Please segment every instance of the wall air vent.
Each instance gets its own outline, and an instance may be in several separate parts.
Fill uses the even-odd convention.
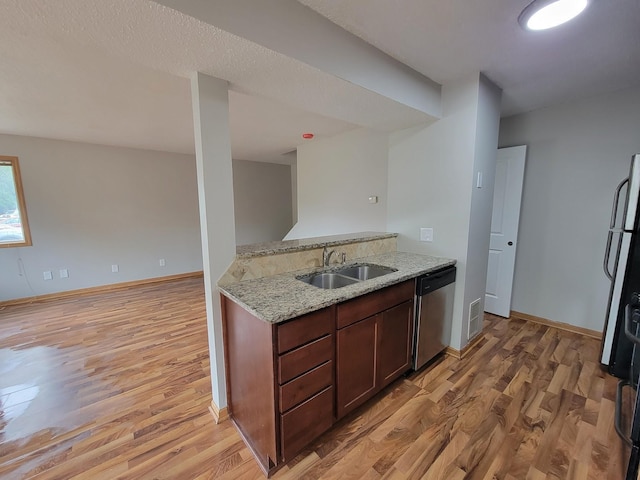
[[[480,306],[481,300],[480,298],[470,303],[469,309],[468,330],[468,340],[470,340],[477,335],[481,331],[482,327],[482,318]]]

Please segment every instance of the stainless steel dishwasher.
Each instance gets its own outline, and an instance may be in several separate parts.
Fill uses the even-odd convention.
[[[456,270],[455,266],[443,269],[420,276],[416,280],[416,299],[413,353],[413,370],[419,369],[447,347],[450,343]]]

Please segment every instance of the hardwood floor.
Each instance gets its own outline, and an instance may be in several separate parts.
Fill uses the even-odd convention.
[[[189,279],[101,294],[7,307],[0,311],[0,478],[77,479],[161,478],[180,479],[261,479],[263,475],[230,421],[215,426],[207,409],[211,399],[203,279]],[[522,320],[486,316],[482,341],[462,361],[445,356],[429,367],[392,384],[380,396],[356,410],[272,477],[278,479],[551,479],[621,480],[628,453],[614,432],[613,419],[616,380],[599,370],[598,341]]]

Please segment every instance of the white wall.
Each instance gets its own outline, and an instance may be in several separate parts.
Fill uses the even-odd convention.
[[[614,189],[621,179],[627,176],[632,153],[640,153],[640,87],[547,108],[501,120],[499,146],[528,145],[512,303],[512,310],[599,331],[603,328],[610,283],[603,273],[602,266]]]
[[[290,201],[291,205],[291,210],[292,216],[291,221],[291,225],[295,225],[298,221],[297,190],[297,150],[292,151],[284,154],[281,157],[285,159],[285,163],[290,166],[291,197]]]
[[[474,145],[474,160],[471,191],[471,207],[469,225],[468,247],[466,259],[467,265],[466,271],[464,305],[466,310],[463,317],[462,332],[464,345],[468,332],[468,313],[466,309],[471,302],[480,299],[480,312],[484,312],[484,307],[488,262],[488,255],[490,244],[491,224],[496,163],[496,153],[498,141],[501,99],[502,93],[494,84],[481,75],[478,87],[477,114],[476,129]],[[482,176],[482,188],[477,188],[477,178],[479,172]]]
[[[32,247],[0,248],[0,301],[202,270],[202,261],[195,156],[0,134],[0,154],[19,156],[33,243]],[[255,162],[233,161],[236,214],[236,235],[240,244],[282,239],[292,224],[291,179],[290,166]],[[46,270],[53,271],[54,280],[44,281],[41,273]],[[58,272],[63,268],[69,269],[69,278],[61,279]],[[111,273],[111,264],[119,264],[119,273]],[[159,258],[165,258],[166,267],[159,267]]]
[[[352,131],[326,139],[315,139],[298,147],[297,153],[298,199],[298,222],[285,238],[290,239],[364,231],[386,231],[387,181],[387,160],[388,138],[386,134],[364,129],[357,129]],[[377,205],[368,203],[368,196],[379,196]]]
[[[458,262],[451,347],[459,349],[467,343],[467,323],[469,302],[478,298],[484,299],[489,240],[499,113],[500,92],[483,77],[475,75],[443,87],[443,118],[433,124],[393,133],[390,138],[388,183],[389,187],[388,230],[399,233],[398,250],[455,258]],[[433,227],[434,241],[427,244],[419,241],[419,227]],[[475,177],[478,170],[483,170],[484,188],[475,189]]]
[[[233,171],[236,243],[241,245],[282,239],[292,227],[292,194],[291,165],[286,165],[249,161],[233,160]]]
[[[33,243],[30,247],[0,248],[0,300],[12,299],[107,284],[202,270],[197,201],[195,161],[193,156],[86,144],[0,134],[0,152],[19,157],[24,190]],[[53,270],[54,280],[43,281],[44,270]],[[62,268],[69,269],[69,278],[61,279],[58,272]],[[111,264],[119,264],[119,273],[111,273]],[[159,267],[159,258],[166,259],[166,267]]]

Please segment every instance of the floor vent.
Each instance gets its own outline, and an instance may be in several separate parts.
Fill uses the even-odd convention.
[[[471,303],[469,309],[468,337],[468,341],[469,340],[476,336],[481,330],[482,326],[482,319],[480,305],[481,299],[479,298]]]

